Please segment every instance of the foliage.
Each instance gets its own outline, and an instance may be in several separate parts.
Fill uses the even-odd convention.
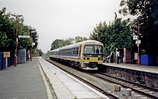
[[[109,30],[110,34],[108,43],[106,44],[105,45],[105,52],[106,50],[109,54],[110,52],[111,51],[115,51],[117,47],[118,48],[131,48],[132,39],[131,38],[130,30],[128,25],[129,21],[129,19],[122,21],[122,19],[120,18],[119,18],[115,19],[115,20],[111,26]]]
[[[18,38],[18,49],[25,48],[27,49],[32,47],[30,47],[32,43],[32,38]],[[30,34],[29,31],[24,31],[24,27],[22,22],[21,24],[18,24],[18,35],[29,35]]]
[[[103,25],[100,21],[99,25],[96,26],[90,35],[90,39],[97,40],[97,34],[98,36],[98,41],[102,42],[105,46],[104,51],[105,49],[105,54],[109,54],[111,51],[115,51],[117,47],[118,48],[131,48],[132,43],[130,31],[128,24],[130,21],[129,19],[122,21],[122,19],[121,18],[117,18],[117,16],[115,13],[115,18],[114,22],[113,22],[109,25],[108,26],[104,20]]]
[[[56,49],[63,46],[63,42],[65,41],[58,39],[56,39],[56,40],[52,42],[51,46],[51,50]]]
[[[0,51],[11,51],[15,49],[16,45],[16,19],[14,18],[10,18],[10,13],[6,14],[5,11],[6,13],[6,8],[2,8],[4,9],[0,10],[0,43],[1,41],[0,46]],[[31,44],[32,42],[31,38],[28,39],[20,38],[18,40],[18,49],[20,48],[24,48],[28,49],[31,48]],[[18,26],[18,35],[28,35],[30,34],[28,30],[27,31],[23,24],[23,21],[25,20],[18,18],[18,22],[17,20]]]
[[[74,40],[75,40],[75,43],[81,42],[87,40],[89,40],[85,37],[76,36]]]
[[[15,40],[14,42],[15,38],[15,35],[13,31],[14,29],[13,23],[9,18],[10,14],[5,14],[6,10],[6,8],[3,8],[0,12],[0,43],[1,41],[0,45],[0,49],[1,51],[6,50],[10,50],[7,48],[12,48],[12,46],[15,50],[15,46],[12,45],[15,45]]]
[[[100,21],[99,25],[95,25],[97,26],[93,28],[95,29],[91,32],[93,33],[90,33],[90,37],[88,38],[95,40],[99,39],[97,40],[101,42],[105,45],[108,41],[109,39],[109,27],[104,20],[103,25]]]
[[[37,49],[36,52],[36,56],[40,56],[44,55],[44,54],[41,49]]]
[[[89,40],[85,37],[76,36],[75,38],[70,38],[65,40],[57,39],[56,40],[52,42],[51,46],[51,50],[56,49],[60,47],[61,47],[75,43],[82,42],[80,41]]]
[[[140,24],[141,41],[141,44],[140,49],[147,54],[149,54],[158,55],[157,48],[158,50],[158,12],[158,1],[156,0],[122,0],[120,4],[121,8],[122,6],[123,8],[119,10],[119,14],[120,13],[124,15],[128,15],[129,14],[134,16],[138,16],[137,19],[132,22],[131,27],[133,33],[138,34],[138,20]]]
[[[49,56],[49,51],[46,51],[48,52],[44,55]]]

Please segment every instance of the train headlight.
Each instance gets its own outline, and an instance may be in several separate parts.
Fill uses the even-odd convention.
[[[88,57],[84,57],[84,60],[89,60],[89,58]]]

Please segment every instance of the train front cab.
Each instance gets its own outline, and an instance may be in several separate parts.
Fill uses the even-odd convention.
[[[81,55],[82,62],[81,67],[82,69],[91,70],[98,70],[100,66],[103,62],[104,58],[103,53],[103,48],[104,50],[103,44],[98,44],[91,43],[87,44],[84,44],[82,48],[82,57]]]

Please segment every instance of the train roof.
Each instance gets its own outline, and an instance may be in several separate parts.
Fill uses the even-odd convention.
[[[69,45],[62,47],[52,50],[50,51],[57,51],[61,49],[74,47],[81,44],[89,43],[102,44],[101,42],[94,40],[87,40],[85,41],[84,41],[77,43]]]

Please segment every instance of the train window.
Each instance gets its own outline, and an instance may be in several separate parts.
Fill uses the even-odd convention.
[[[94,48],[94,54],[103,54],[103,47],[99,45],[95,45]]]
[[[71,55],[71,49],[69,49],[69,55]]]
[[[75,54],[75,47],[73,50],[73,54]]]
[[[73,55],[79,54],[78,53],[78,48],[73,48],[72,51]]]
[[[73,49],[71,49],[71,55],[73,55]]]
[[[60,50],[58,54],[59,56],[60,54]]]
[[[78,54],[78,50],[79,48],[76,49],[76,54]]]
[[[85,45],[84,48],[84,54],[93,54],[93,45]]]
[[[99,45],[85,45],[84,48],[84,54],[103,54],[103,46]]]

